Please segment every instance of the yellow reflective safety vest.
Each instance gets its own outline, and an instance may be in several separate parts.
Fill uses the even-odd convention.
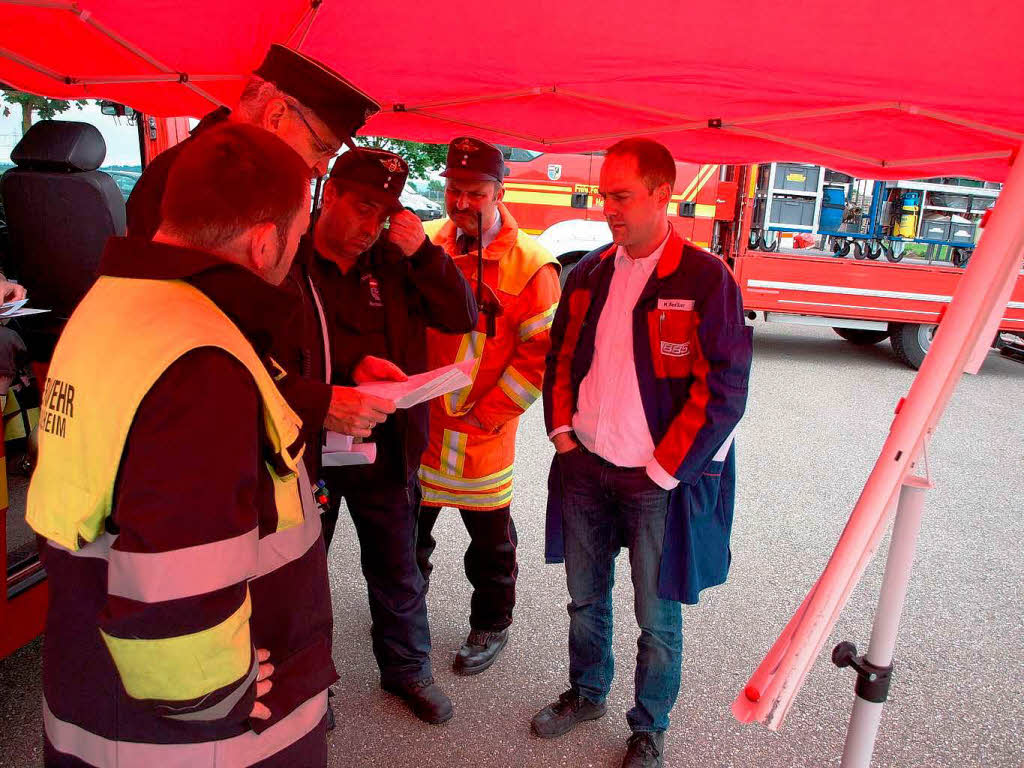
[[[330,653],[330,598],[319,518],[300,455],[288,452],[300,433],[301,421],[283,398],[253,347],[234,323],[206,295],[185,281],[100,277],[70,319],[55,350],[43,396],[39,428],[39,459],[28,493],[27,521],[47,542],[41,553],[52,583],[44,652],[44,722],[47,747],[92,765],[231,766],[286,764],[323,729],[327,687],[337,679]],[[263,494],[237,503],[252,504],[252,528],[230,538],[207,541],[201,532],[179,550],[156,540],[138,552],[119,541],[120,530],[110,524],[122,455],[140,404],[167,369],[186,353],[199,348],[221,349],[244,366],[258,388],[265,437],[279,460],[267,462]],[[276,688],[282,695],[267,727],[247,721],[257,669],[255,647],[268,648],[277,667]],[[195,382],[198,397],[217,382]],[[138,614],[145,618],[128,627],[122,616]]]
[[[112,506],[115,482],[126,438],[140,402],[168,367],[186,353],[199,347],[218,347],[232,355],[248,369],[260,391],[266,430],[275,451],[297,472],[295,457],[289,457],[287,449],[297,438],[301,422],[280,394],[255,351],[231,320],[205,295],[185,282],[101,277],[79,306],[55,350],[44,389],[39,428],[39,459],[28,494],[27,521],[37,533],[72,551],[100,536]],[[285,485],[278,497],[286,503],[288,525],[302,520],[296,473],[277,481]],[[101,360],[94,350],[117,349],[117,353]]]

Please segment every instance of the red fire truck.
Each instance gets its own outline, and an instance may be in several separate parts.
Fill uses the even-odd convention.
[[[854,344],[876,344],[888,338],[898,359],[915,368],[920,366],[946,305],[950,302],[963,270],[951,265],[844,258],[844,252],[779,247],[788,239],[777,235],[769,244],[752,237],[757,196],[758,166],[741,167],[677,163],[677,180],[669,212],[674,227],[696,244],[723,255],[733,267],[751,320],[833,327],[838,335]],[[515,148],[504,148],[509,168],[505,201],[522,228],[538,237],[566,267],[612,238],[603,217],[597,187],[602,158],[601,154],[547,154]],[[999,330],[1003,333],[1024,337],[1024,279],[1019,279]],[[812,220],[794,230],[816,234],[816,222]],[[1012,352],[1014,347],[1002,336],[993,343]],[[882,250],[871,250],[875,258]]]

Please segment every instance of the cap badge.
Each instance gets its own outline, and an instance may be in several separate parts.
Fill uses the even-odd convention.
[[[403,168],[404,162],[398,158],[390,157],[386,158],[381,158],[380,161],[381,165],[387,170],[392,173],[396,173],[404,169]]]
[[[463,138],[453,144],[455,148],[464,152],[474,152],[478,150],[477,144],[469,139]]]

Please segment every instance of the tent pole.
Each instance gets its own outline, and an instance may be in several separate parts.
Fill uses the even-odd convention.
[[[23,57],[6,48],[0,48],[0,58],[5,58],[35,72],[60,82],[66,82],[71,79],[70,76],[59,73]]]
[[[415,114],[464,127],[495,133],[536,143],[542,145],[549,145],[551,141],[542,137],[518,133],[500,128],[433,113],[419,108],[409,108],[401,110],[395,110]]]
[[[833,654],[833,661],[840,666],[854,666],[857,672],[856,695],[840,768],[869,768],[885,701],[888,695],[893,656],[902,610],[911,573],[926,495],[931,483],[923,477],[908,476],[901,487],[891,542],[868,652],[863,657],[855,658],[856,650],[850,643],[839,644]]]
[[[909,167],[937,163],[968,162],[977,160],[998,159],[1009,159],[1013,153],[1013,149],[1009,149],[963,155],[926,157],[922,158],[914,158],[899,160],[888,160],[882,163],[887,167]]]

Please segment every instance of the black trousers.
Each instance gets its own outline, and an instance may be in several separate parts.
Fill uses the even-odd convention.
[[[465,573],[474,590],[471,600],[470,628],[484,631],[500,631],[511,625],[515,600],[515,590],[518,571],[517,553],[518,537],[509,506],[501,509],[484,511],[460,509],[461,516],[472,540],[464,556]],[[437,543],[431,534],[441,508],[424,506],[420,509],[416,555],[420,570],[428,583],[432,567],[430,559]]]
[[[366,579],[372,624],[371,633],[374,654],[384,683],[399,685],[424,679],[432,674],[430,660],[431,644],[426,602],[427,586],[416,559],[417,515],[421,494],[418,480],[414,475],[406,486],[382,483],[360,468],[349,468],[336,472],[325,472],[331,498],[329,511],[323,517],[324,536],[328,551],[337,521],[341,499],[345,498],[359,540],[362,571]]]

